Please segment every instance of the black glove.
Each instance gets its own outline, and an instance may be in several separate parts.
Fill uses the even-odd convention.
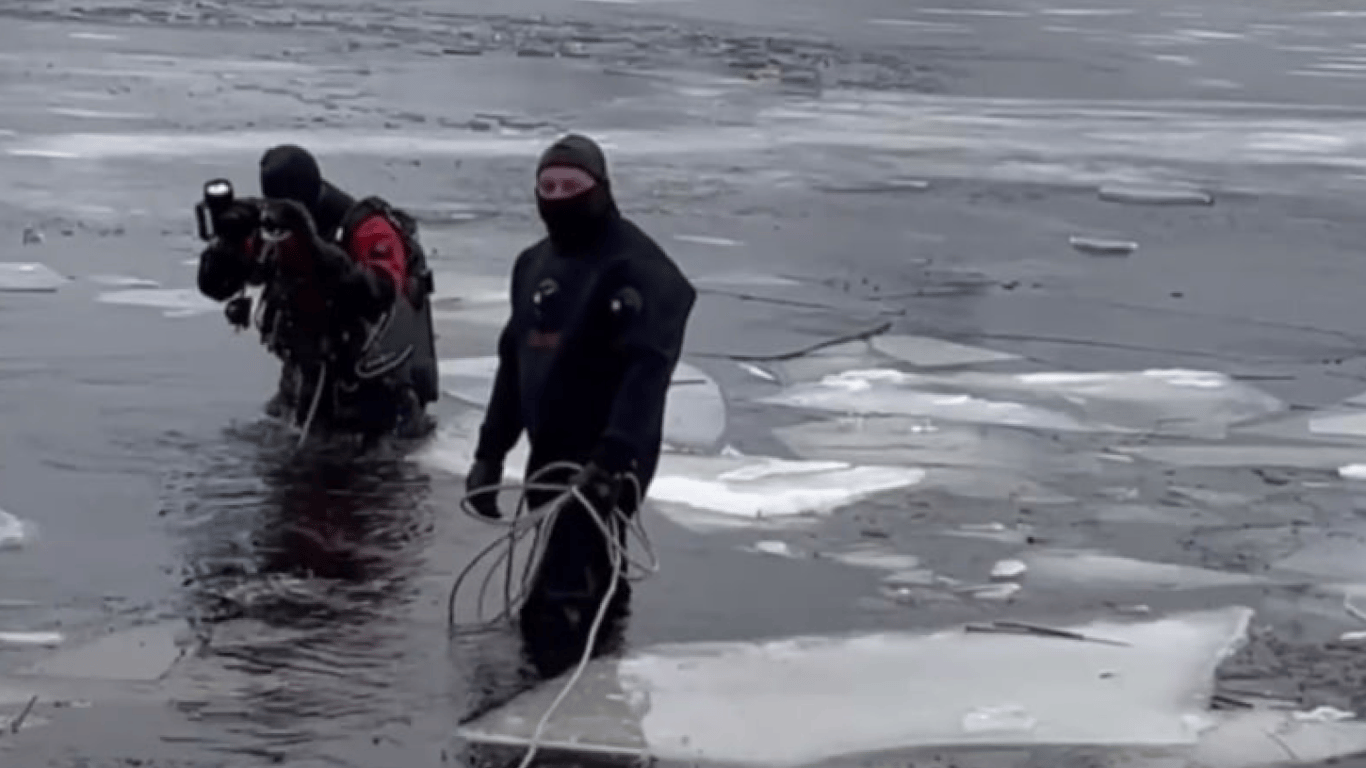
[[[619,474],[611,474],[595,463],[590,462],[571,480],[571,484],[582,494],[598,515],[605,523],[618,506],[624,478]]]
[[[503,468],[501,464],[483,460],[476,460],[468,472],[465,485],[467,494],[479,489],[502,484]],[[497,493],[490,491],[469,498],[470,505],[480,516],[496,521],[502,517],[497,501]]]
[[[260,225],[261,213],[260,209],[254,205],[240,200],[235,202],[220,215],[214,225],[219,239],[235,246],[241,246],[253,235]]]
[[[267,232],[274,234],[299,234],[311,239],[316,238],[317,230],[312,215],[303,205],[295,201],[286,199],[273,199],[268,202],[261,217],[261,228]]]

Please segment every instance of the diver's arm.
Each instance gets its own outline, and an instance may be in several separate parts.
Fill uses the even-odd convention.
[[[517,298],[521,293],[522,276],[530,253],[524,250],[515,261],[511,276],[509,293],[510,315],[499,337],[498,344],[498,367],[484,421],[481,427],[475,453],[475,459],[500,465],[507,454],[517,442],[525,427],[521,406],[519,359],[520,335],[520,313],[517,307]]]
[[[592,457],[592,462],[609,473],[635,472],[640,458],[656,452],[662,438],[667,394],[674,371],[680,358],[689,317],[696,298],[695,288],[669,264],[650,277],[640,291],[642,299],[638,314],[626,329],[623,338],[627,359],[626,370],[612,407],[607,426]]]
[[[474,457],[478,460],[501,465],[508,452],[515,446],[524,428],[520,401],[517,338],[515,319],[509,319],[499,339],[499,363],[485,417],[480,429]]]

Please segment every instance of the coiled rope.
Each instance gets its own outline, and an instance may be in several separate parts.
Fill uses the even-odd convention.
[[[512,618],[525,601],[538,566],[544,556],[549,535],[560,512],[573,501],[586,511],[606,540],[611,572],[607,587],[591,624],[583,653],[565,685],[538,722],[519,768],[528,768],[538,752],[543,733],[554,713],[582,676],[591,660],[594,645],[622,579],[638,581],[658,572],[659,564],[648,536],[640,522],[643,499],[639,482],[631,475],[626,476],[637,514],[629,516],[618,506],[604,514],[576,487],[567,483],[547,482],[544,477],[554,472],[579,473],[584,467],[572,462],[555,462],[533,473],[524,483],[491,485],[472,490],[461,499],[460,506],[465,513],[484,523],[505,526],[507,531],[482,550],[461,572],[452,587],[448,600],[448,627],[455,632],[481,631]],[[455,608],[460,590],[477,565],[496,552],[500,552],[479,586],[476,622],[463,625],[456,623]],[[491,519],[480,514],[470,502],[477,497],[514,490],[518,495],[516,510],[510,519]],[[492,619],[482,619],[493,575],[501,569],[504,573],[503,606]],[[515,565],[517,547],[529,536],[531,540],[531,552],[519,575]],[[534,492],[557,493],[553,500],[534,510],[529,509],[527,495]],[[640,544],[645,560],[633,559],[628,550],[629,536],[619,535],[619,530],[634,535]]]

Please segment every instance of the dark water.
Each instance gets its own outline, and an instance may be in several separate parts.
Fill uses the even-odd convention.
[[[33,728],[0,740],[0,757],[16,765],[428,765],[468,758],[449,735],[460,718],[509,696],[534,677],[511,628],[451,637],[445,622],[446,595],[457,572],[497,534],[458,512],[461,479],[399,451],[357,459],[342,449],[293,451],[294,438],[259,414],[275,372],[253,338],[232,335],[216,310],[168,318],[159,308],[98,303],[96,275],[133,275],[172,288],[193,288],[191,206],[203,179],[230,173],[247,185],[260,146],[284,137],[314,143],[344,187],[388,195],[420,212],[439,273],[499,278],[535,231],[526,182],[537,149],[559,129],[616,132],[610,154],[624,205],[696,276],[730,269],[801,277],[778,301],[710,290],[690,336],[690,359],[720,382],[731,404],[727,443],[754,455],[781,451],[767,430],[788,417],[748,401],[769,391],[726,358],[788,352],[889,318],[898,329],[1016,351],[1041,368],[1197,367],[1235,372],[1305,409],[1337,401],[1362,389],[1357,213],[1362,115],[1350,97],[1363,19],[1275,3],[1061,9],[1042,4],[973,7],[978,16],[864,0],[834,15],[819,3],[738,3],[635,6],[519,4],[494,16],[433,4],[176,4],[18,2],[0,26],[0,235],[6,261],[40,261],[76,278],[53,293],[0,295],[0,507],[37,527],[26,548],[0,552],[0,598],[32,605],[0,608],[0,629],[61,630],[72,644],[133,626],[166,626],[188,651],[161,683],[41,681]],[[1067,480],[1076,502],[1046,511],[1016,498],[974,499],[937,491],[887,494],[808,534],[696,534],[663,513],[648,517],[664,570],[634,590],[626,645],[946,624],[1012,610],[1063,613],[1139,601],[1172,608],[1250,600],[1267,626],[1228,671],[1312,706],[1360,704],[1357,656],[1328,642],[1352,622],[1289,592],[1026,596],[1009,608],[969,601],[888,604],[868,569],[758,556],[740,547],[763,538],[790,538],[819,548],[875,539],[927,557],[938,571],[964,576],[1004,555],[999,545],[933,539],[933,531],[966,521],[1034,525],[1041,540],[1255,573],[1295,550],[1306,533],[1351,526],[1359,503],[1330,467],[1198,469],[1140,464]],[[1171,499],[1174,486],[1220,490],[1254,498],[1228,526],[1104,522],[1096,509],[1118,485],[1135,489],[1134,503],[1202,513],[1207,505]],[[1133,177],[1201,183],[1219,190],[1215,207],[1141,209],[1098,201],[1096,183]],[[440,328],[442,357],[491,354],[495,326],[451,320]],[[1064,246],[1078,232],[1135,239],[1141,250],[1128,260],[1087,259]],[[0,647],[0,668],[17,671],[50,651]],[[576,24],[555,25],[525,13],[575,13]],[[923,192],[887,183],[906,176],[931,180]],[[734,239],[742,248],[700,244],[696,235]],[[453,420],[465,407],[447,399],[438,416]],[[26,228],[46,236],[23,246]]]

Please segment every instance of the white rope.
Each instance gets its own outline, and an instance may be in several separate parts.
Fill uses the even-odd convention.
[[[506,547],[481,583],[478,598],[478,615],[475,623],[463,629],[478,631],[510,618],[525,600],[536,565],[544,555],[543,531],[551,530],[561,510],[574,500],[587,512],[607,541],[611,573],[608,585],[590,627],[582,655],[569,679],[538,722],[519,768],[528,768],[539,750],[544,731],[553,715],[583,675],[591,661],[594,645],[622,579],[640,580],[658,571],[659,565],[649,538],[640,522],[642,501],[639,483],[628,475],[636,514],[629,518],[619,506],[604,516],[578,488],[564,483],[548,483],[541,480],[546,474],[556,471],[578,472],[583,468],[571,462],[558,462],[535,472],[524,484],[494,485],[471,490],[461,501],[460,506],[468,514],[485,523],[506,525],[509,530],[477,555],[455,580],[448,601],[448,623],[451,628],[461,630],[455,619],[455,604],[461,587],[476,565],[506,542]],[[479,514],[470,503],[474,497],[506,491],[517,490],[519,499],[515,514],[510,520],[494,520]],[[492,620],[480,622],[490,581],[506,559],[506,578],[504,584],[504,607]],[[518,543],[529,535],[533,537],[531,554],[523,570],[516,594],[512,592],[515,554]],[[627,542],[610,523],[614,520],[635,535],[647,559],[643,562],[632,559],[627,549]],[[526,495],[536,491],[559,493],[555,499],[536,510],[528,511]],[[624,566],[637,568],[633,575]]]

